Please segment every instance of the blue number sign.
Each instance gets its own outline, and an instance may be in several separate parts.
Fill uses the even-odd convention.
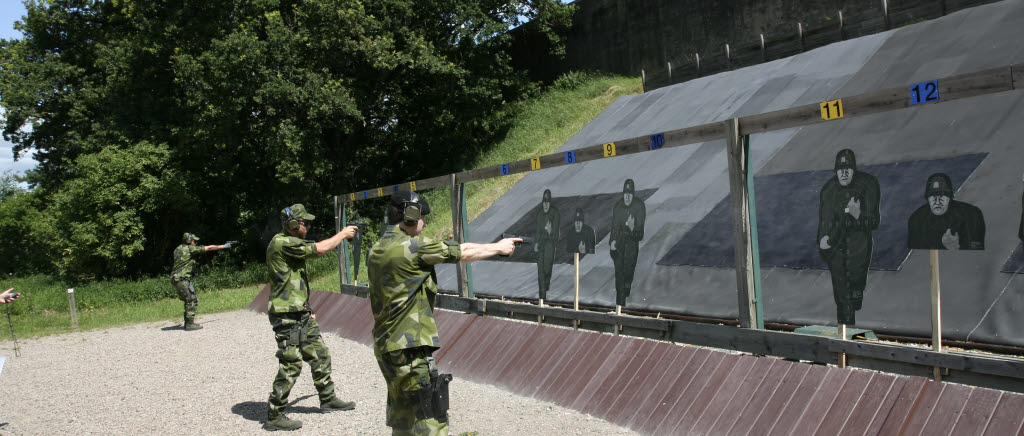
[[[568,151],[566,152],[565,153],[565,160],[566,164],[572,164],[577,162],[576,158],[576,154],[575,151]]]
[[[367,191],[363,191],[362,195],[364,200],[368,198],[368,194]]]
[[[931,80],[933,81],[924,82],[912,85],[910,88],[910,92],[911,104],[913,105],[938,101],[940,98],[938,87],[937,80]]]
[[[503,175],[509,175],[509,173],[510,173],[508,164],[501,164],[500,168],[502,176]]]
[[[659,149],[663,147],[665,143],[665,139],[664,134],[660,133],[654,135],[650,135],[650,149],[653,150]]]

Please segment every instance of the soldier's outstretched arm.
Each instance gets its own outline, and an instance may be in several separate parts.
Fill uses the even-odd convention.
[[[522,238],[506,238],[494,243],[487,244],[467,243],[460,244],[461,256],[458,262],[465,263],[472,262],[488,258],[497,255],[509,256],[515,251],[515,242],[522,242]]]
[[[347,226],[330,238],[315,243],[316,244],[317,255],[323,255],[332,251],[345,239],[350,239],[354,237],[358,229],[358,226]]]

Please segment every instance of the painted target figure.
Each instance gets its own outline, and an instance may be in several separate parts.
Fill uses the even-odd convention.
[[[566,250],[570,253],[578,253],[582,255],[595,252],[596,236],[594,229],[590,226],[584,223],[584,214],[582,208],[577,208],[574,215],[573,228],[566,240]]]
[[[855,155],[851,149],[843,149],[837,153],[834,166],[836,175],[827,181],[820,191],[819,222],[817,238],[819,252],[829,267],[837,310],[837,323],[854,325],[856,311],[861,309],[873,248],[872,232],[878,228],[880,220],[880,189],[877,178],[864,172],[857,171]]]
[[[553,206],[552,201],[551,191],[546,189],[543,194],[541,209],[537,212],[536,219],[535,240],[534,249],[537,255],[539,298],[544,299],[549,288],[557,243],[559,238],[560,216],[559,210]]]
[[[643,200],[635,196],[635,185],[633,179],[628,179],[624,182],[623,197],[614,206],[611,226],[610,251],[615,270],[616,304],[623,307],[630,292],[637,261],[639,242],[643,239],[646,214],[646,209]]]
[[[911,216],[908,222],[908,245],[910,249],[984,250],[985,226],[983,214],[979,208],[970,204],[952,199],[954,194],[950,178],[945,173],[934,173],[927,179],[925,194],[926,204],[918,208]]]

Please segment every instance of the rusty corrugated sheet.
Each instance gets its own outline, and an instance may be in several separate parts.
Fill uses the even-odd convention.
[[[457,378],[492,384],[521,395],[531,396],[572,408],[646,434],[765,435],[1019,435],[1024,424],[1024,395],[968,386],[935,382],[928,379],[800,363],[672,344],[666,342],[534,324],[440,310],[435,314],[443,348],[434,354],[442,371],[454,373]],[[322,329],[370,345],[373,318],[366,298],[314,291],[310,300]],[[258,312],[266,312],[267,287],[247,307]]]

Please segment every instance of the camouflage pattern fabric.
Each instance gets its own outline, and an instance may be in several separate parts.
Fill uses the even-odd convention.
[[[272,391],[268,399],[268,421],[281,415],[291,389],[301,372],[303,359],[310,366],[314,385],[318,392],[321,405],[330,401],[335,397],[335,387],[331,377],[331,358],[329,352],[322,339],[319,327],[308,311],[291,313],[268,313],[278,346],[277,357],[279,361],[279,371],[273,383]]]
[[[380,349],[375,347],[375,354],[382,373],[386,381],[388,390],[386,424],[393,429],[392,435],[403,435],[429,436],[449,434],[447,418],[442,421],[435,418],[421,419],[418,414],[421,408],[418,391],[429,388],[430,380],[430,365],[428,359],[432,353],[432,347],[414,347],[381,354]]]
[[[190,279],[186,278],[180,279],[172,279],[172,284],[174,285],[179,297],[184,303],[184,325],[193,324],[197,311],[198,299],[197,295]]]
[[[267,248],[266,256],[270,282],[271,283],[268,313],[282,313],[303,311],[308,310],[307,306],[309,294],[308,277],[306,271],[306,259],[318,256],[315,242],[301,239],[282,232],[273,237]]]
[[[188,278],[192,276],[195,263],[195,256],[204,252],[206,250],[201,246],[197,246],[182,244],[174,250],[173,255],[172,278]]]
[[[370,286],[370,299],[374,320],[373,335],[376,347],[385,353],[406,348],[426,346],[436,349],[440,347],[440,341],[433,315],[433,311],[437,290],[434,266],[441,263],[457,263],[462,254],[458,244],[448,242],[441,243],[422,236],[412,237],[398,226],[386,233],[371,249],[367,261]]]

